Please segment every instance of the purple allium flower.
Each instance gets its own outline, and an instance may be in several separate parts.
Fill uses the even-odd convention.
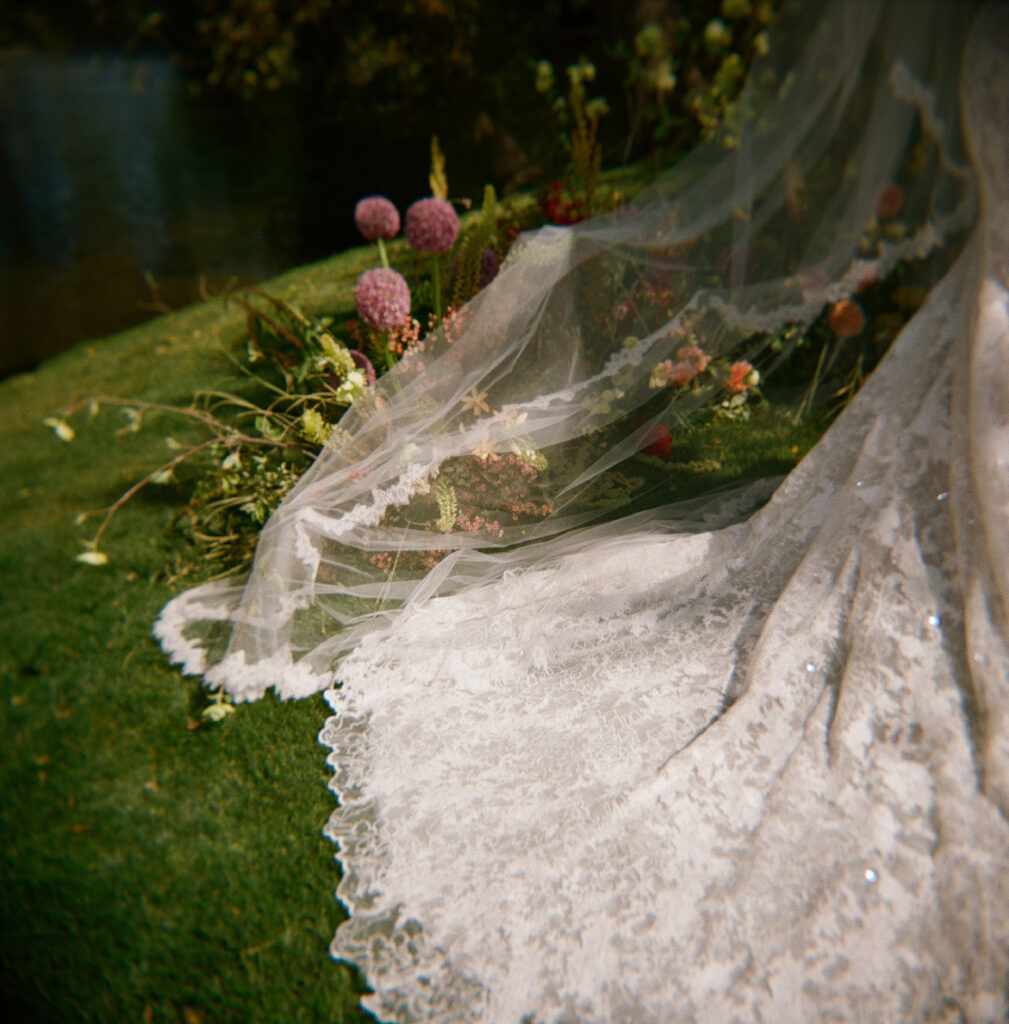
[[[383,268],[374,268],[364,272],[357,280],[354,290],[354,298],[358,314],[367,324],[379,330],[388,330],[399,325],[406,319],[410,312],[411,298],[409,287],[404,277],[394,270]]]
[[[479,284],[481,288],[485,287],[496,277],[500,267],[500,260],[495,250],[490,247],[485,247],[482,252],[480,266],[480,279]]]
[[[356,205],[354,213],[355,224],[366,240],[371,242],[379,238],[390,239],[396,236],[400,228],[400,219],[398,211],[391,201],[382,196],[375,195],[361,199]]]
[[[459,219],[451,204],[445,200],[433,197],[418,200],[409,207],[406,216],[405,232],[408,242],[414,249],[425,252],[443,253],[449,250],[456,240],[459,230]]]

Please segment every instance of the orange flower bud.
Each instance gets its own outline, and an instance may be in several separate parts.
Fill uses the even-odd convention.
[[[861,334],[866,325],[865,315],[860,305],[852,300],[840,300],[831,307],[829,314],[829,324],[832,331],[840,338],[851,338]]]

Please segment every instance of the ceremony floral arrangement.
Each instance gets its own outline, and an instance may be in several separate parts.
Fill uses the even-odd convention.
[[[489,186],[481,208],[464,228],[448,196],[443,157],[435,139],[432,144],[431,196],[417,201],[406,212],[405,233],[410,249],[424,260],[404,269],[412,281],[391,266],[386,246],[401,230],[399,210],[384,196],[365,197],[357,204],[353,219],[365,240],[377,246],[380,265],[361,273],[353,289],[357,316],[338,325],[331,316],[309,318],[296,306],[254,288],[226,299],[244,308],[248,336],[244,358],[235,363],[244,385],[235,391],[198,392],[188,408],[93,396],[46,421],[66,443],[76,435],[67,420],[86,408],[93,418],[103,406],[118,407],[127,422],[118,432],[140,431],[147,416],[168,413],[200,428],[210,435],[187,445],[166,437],[171,456],[128,489],[106,510],[78,515],[79,526],[98,513],[103,518],[78,559],[96,567],[109,561],[101,542],[117,511],[145,486],[178,484],[185,464],[196,469],[186,480],[192,495],[175,520],[199,547],[199,557],[224,573],[239,572],[249,564],[259,529],[323,446],[339,439],[338,424],[343,411],[354,403],[374,402],[373,388],[379,375],[404,358],[420,359],[425,351],[421,319],[429,331],[441,325],[449,336],[460,326],[458,309],[494,277],[505,249],[498,240],[499,227],[511,225]]]
[[[364,238],[377,246],[380,265],[361,273],[353,290],[358,318],[337,325],[331,317],[309,318],[295,306],[255,289],[230,299],[244,308],[249,337],[240,369],[247,386],[241,393],[214,391],[198,393],[190,407],[165,407],[107,397],[87,398],[48,423],[64,441],[74,439],[69,419],[86,407],[93,416],[101,406],[119,406],[127,422],[119,431],[138,431],[149,415],[169,412],[203,428],[209,436],[185,446],[165,438],[172,454],[107,508],[79,559],[95,566],[108,562],[102,542],[115,513],[144,486],[179,484],[184,463],[198,468],[185,479],[192,492],[175,520],[197,545],[193,560],[211,564],[217,573],[236,573],[248,567],[260,528],[324,445],[341,443],[340,416],[352,403],[366,409],[377,401],[374,387],[381,374],[405,358],[423,367],[426,336],[438,327],[449,341],[465,324],[465,302],[493,279],[503,255],[500,229],[506,218],[489,188],[480,211],[463,227],[450,201],[438,195],[417,201],[406,214],[407,242],[427,262],[427,277],[420,263],[393,270],[384,244],[399,234],[400,214],[389,200],[376,195],[359,201],[354,218]],[[868,271],[861,295],[834,303],[808,331],[765,339],[763,368],[745,359],[711,358],[697,335],[686,329],[674,357],[654,366],[648,382],[656,397],[636,415],[641,422],[655,420],[644,436],[636,474],[613,473],[607,486],[624,490],[625,501],[654,488],[654,474],[718,472],[718,459],[679,456],[697,455],[678,439],[728,421],[747,423],[755,413],[798,425],[816,413],[820,426],[839,412],[921,300],[924,291],[904,282],[913,269],[902,267],[886,281],[874,281]],[[546,458],[531,447],[504,454],[477,450],[448,464],[429,489],[427,529],[448,534],[457,530],[495,538],[504,522],[533,521],[552,512],[536,485],[549,470]],[[642,282],[636,296],[607,311],[614,332],[632,331],[639,305],[673,303],[678,282]],[[867,227],[866,242],[899,224],[899,186],[881,199],[876,221]],[[606,430],[586,435],[570,457],[583,462],[606,448]],[[490,411],[485,394],[473,392],[460,400],[474,421]],[[422,553],[400,559],[398,571],[430,569],[440,556]],[[763,375],[773,368],[774,392],[766,396]],[[370,561],[380,569],[392,557],[378,553]]]
[[[176,486],[189,492],[175,523],[194,542],[193,561],[181,575],[232,574],[248,569],[260,528],[323,447],[345,442],[339,419],[351,405],[366,416],[383,406],[378,379],[403,360],[423,374],[431,338],[449,347],[466,325],[467,303],[494,279],[516,235],[537,223],[486,187],[480,208],[459,219],[469,201],[450,199],[443,153],[433,139],[428,194],[401,213],[384,195],[364,196],[354,208],[354,221],[364,240],[376,247],[377,264],[361,273],[352,289],[357,318],[315,317],[257,288],[227,299],[245,312],[247,336],[238,389],[199,392],[187,408],[100,397],[83,400],[47,422],[65,442],[75,436],[68,419],[86,407],[93,417],[102,406],[118,406],[127,423],[119,431],[139,431],[147,416],[169,413],[201,429],[203,436],[186,444],[165,437],[171,454],[100,513],[101,521],[77,558],[96,567],[109,561],[102,542],[117,511],[147,485]],[[715,485],[723,468],[733,465],[724,433],[738,425],[769,432],[794,461],[852,395],[925,293],[910,282],[913,267],[902,265],[884,281],[876,280],[874,255],[884,243],[903,238],[904,189],[895,182],[880,196],[876,215],[864,233],[865,275],[856,295],[836,302],[805,332],[790,327],[773,336],[748,340],[743,353],[711,353],[689,317],[679,319],[673,356],[654,365],[648,381],[653,397],[632,415],[639,442],[637,457],[607,473],[580,497],[587,510],[691,495],[702,478]],[[461,532],[496,541],[508,524],[533,523],[552,514],[550,458],[530,444],[516,443],[510,452],[485,450],[476,442],[470,454],[451,459],[423,485],[410,511],[411,526],[446,535]],[[584,58],[568,68],[566,97],[554,94],[553,69],[542,61],[537,67],[537,89],[553,99],[559,140],[568,159],[566,177],[550,186],[539,213],[554,222],[569,223],[608,209],[633,210],[628,188],[602,184],[598,121],[607,111],[606,101],[587,97],[596,68]],[[664,268],[618,288],[600,263],[598,287],[586,296],[615,347],[635,345],[637,324],[670,318],[692,280],[692,264],[673,255]],[[660,26],[646,26],[637,39],[631,81],[666,95],[675,61]],[[571,465],[585,465],[600,457],[616,434],[626,430],[625,419],[589,429],[562,452]],[[728,243],[709,258],[718,284],[750,275],[761,255]],[[367,556],[371,566],[399,574],[427,572],[449,549]],[[727,1],[723,14],[756,50],[767,11]],[[474,390],[461,398],[460,431],[492,412],[487,393]],[[591,395],[589,412],[604,422],[623,397],[618,375],[612,389]],[[703,46],[709,57],[726,49],[733,33],[717,19],[705,29]],[[787,211],[800,234],[805,191],[817,182],[797,182]],[[721,111],[723,146],[733,144],[726,108]],[[621,300],[595,310],[602,296],[620,291]],[[384,525],[396,525],[396,508],[387,511]],[[81,526],[97,513],[82,513]]]

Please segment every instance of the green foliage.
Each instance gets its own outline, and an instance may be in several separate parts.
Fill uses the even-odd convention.
[[[456,246],[454,281],[452,296],[452,307],[458,309],[480,290],[483,255],[485,249],[494,248],[498,226],[498,206],[494,187],[489,185],[485,189],[480,214],[464,231]]]
[[[586,86],[597,78],[595,64],[580,56],[578,62],[568,66],[566,75],[568,86],[566,93],[557,92],[552,64],[546,61],[535,62],[536,88],[548,103],[557,144],[566,155],[567,163],[561,174],[570,199],[562,211],[557,204],[552,208],[547,205],[547,215],[556,222],[569,223],[586,218],[611,206],[614,198],[613,190],[606,196],[597,195],[602,176],[602,145],[599,139],[599,122],[609,111],[609,104],[602,96],[589,99]]]
[[[390,331],[377,331],[352,318],[338,324],[335,315],[306,315],[293,301],[283,301],[264,290],[252,289],[239,296],[228,296],[224,303],[242,309],[245,323],[244,358],[232,362],[242,376],[234,389],[198,390],[186,406],[90,395],[73,402],[60,416],[44,419],[59,439],[69,444],[76,435],[68,420],[86,407],[93,417],[104,406],[117,406],[127,422],[117,434],[140,432],[146,415],[173,416],[200,429],[200,436],[181,444],[170,433],[163,438],[172,455],[136,480],[107,508],[77,516],[80,524],[94,515],[103,515],[96,532],[86,540],[78,559],[95,567],[107,564],[109,556],[100,548],[105,533],[119,511],[149,485],[180,485],[189,488],[189,500],[173,520],[195,543],[193,561],[180,565],[176,572],[186,577],[209,567],[220,576],[247,569],[261,528],[323,446],[332,440],[344,410],[370,393],[376,375],[366,350],[382,368],[391,369],[399,358],[423,345],[420,323],[412,318]],[[468,223],[457,246],[452,282],[455,303],[462,305],[482,287],[482,258],[496,241],[500,219],[494,188],[487,186],[481,211]],[[428,329],[440,326],[441,312],[430,278],[420,278],[413,285],[414,307],[432,307]],[[435,138],[431,147],[431,186],[447,193],[444,157]],[[435,257],[448,268],[451,259],[446,255]]]
[[[774,4],[769,0],[753,5],[747,0],[727,0],[720,9],[726,20],[711,17],[713,4],[693,2],[679,7],[676,16],[668,12],[638,28],[630,44],[620,36],[615,43],[599,40],[608,73],[599,75],[596,64],[583,56],[566,68],[567,92],[561,92],[552,62],[542,59],[530,61],[535,89],[547,103],[555,141],[548,172],[555,180],[540,201],[548,218],[556,223],[568,224],[610,208],[625,197],[614,182],[608,192],[600,190],[604,149],[600,128],[602,118],[613,110],[627,110],[625,139],[609,160],[624,163],[648,154],[655,171],[698,140],[718,136],[727,149],[738,143],[738,109],[735,102],[753,57],[768,53],[769,39],[766,28],[774,16]],[[590,99],[586,88],[590,82],[600,94]]]
[[[148,484],[171,484],[184,466],[196,469],[190,500],[175,518],[201,547],[200,559],[229,574],[248,566],[259,530],[330,436],[343,411],[368,389],[366,370],[358,366],[352,352],[331,332],[333,317],[308,317],[296,306],[255,290],[230,300],[244,310],[247,333],[245,359],[236,365],[242,376],[237,391],[200,390],[186,406],[90,396],[71,404],[64,418],[49,417],[55,434],[71,441],[74,433],[65,420],[85,406],[94,414],[104,405],[119,406],[129,421],[119,434],[139,432],[145,414],[165,414],[198,427],[203,435],[183,445],[170,434],[163,438],[172,456],[139,479],[106,509],[98,530],[86,543],[80,559],[96,566],[108,561],[99,544],[116,514]],[[93,513],[84,513],[77,521],[84,522]]]

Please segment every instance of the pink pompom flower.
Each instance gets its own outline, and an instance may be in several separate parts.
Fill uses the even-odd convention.
[[[390,200],[383,196],[376,195],[363,198],[356,204],[354,214],[355,225],[366,240],[372,242],[378,239],[390,239],[396,236],[400,229],[400,217],[396,208]]]
[[[410,245],[419,252],[443,253],[451,249],[459,233],[459,219],[452,205],[447,200],[431,197],[416,201],[407,210],[405,226],[405,234]]]
[[[357,280],[354,290],[355,303],[359,317],[372,327],[379,330],[389,330],[401,324],[409,315],[411,302],[410,289],[404,277],[396,271],[385,268],[374,268],[364,272]]]

